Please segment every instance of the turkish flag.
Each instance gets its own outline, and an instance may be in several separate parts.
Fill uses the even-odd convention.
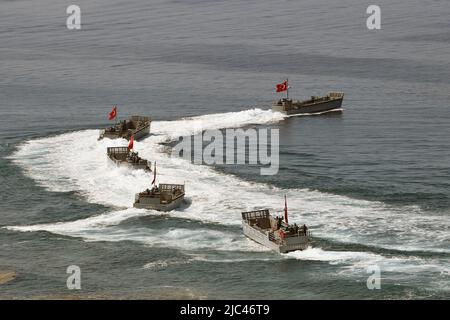
[[[109,120],[113,120],[116,117],[117,113],[117,108],[115,105],[112,110],[109,114]]]
[[[128,147],[129,152],[132,148],[133,150],[134,143],[134,139],[133,135],[131,135],[128,146]]]
[[[276,86],[276,92],[280,92],[287,91],[288,87],[288,82],[287,80],[283,82],[284,83],[278,84]]]

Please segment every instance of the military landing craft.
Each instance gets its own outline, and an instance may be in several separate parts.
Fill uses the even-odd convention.
[[[107,154],[110,160],[118,166],[123,166],[128,167],[134,169],[143,169],[147,171],[151,171],[151,162],[145,159],[141,158],[138,154],[138,152],[134,152],[127,147],[107,147]]]
[[[184,185],[176,184],[159,184],[159,187],[155,185],[152,189],[148,189],[135,195],[134,207],[137,208],[151,209],[161,211],[170,211],[180,206],[184,198],[185,194]]]
[[[303,250],[307,248],[311,241],[311,235],[306,225],[298,226],[295,224],[292,225],[288,223],[287,208],[286,201],[285,204],[285,217],[284,222],[282,217],[273,217],[267,209],[263,210],[258,210],[246,212],[242,212],[242,225],[244,234],[250,239],[280,253],[285,253],[297,250]]]
[[[115,125],[105,129],[100,133],[99,140],[105,138],[115,139],[118,138],[124,138],[128,140],[134,135],[134,139],[138,140],[146,136],[150,133],[151,118],[143,116],[133,116],[128,120],[124,120],[117,123]]]
[[[324,96],[311,96],[310,99],[301,101],[289,99],[289,87],[288,80],[286,80],[282,83],[276,85],[276,92],[286,92],[286,98],[280,99],[274,103],[273,102],[272,109],[274,111],[281,112],[288,115],[303,114],[315,114],[333,110],[337,110],[341,108],[344,96],[344,92],[331,92]]]
[[[333,110],[340,109],[343,101],[344,93],[340,92],[330,92],[325,96],[319,97],[313,96],[308,100],[301,101],[284,98],[279,100],[272,105],[272,110],[274,111],[281,112],[288,115],[299,114],[311,114],[324,112]]]
[[[185,186],[180,184],[159,184],[159,186],[156,185],[156,162],[153,170],[154,176],[152,183],[152,188],[136,194],[135,197],[135,201],[133,205],[135,208],[139,208],[150,209],[161,211],[170,211],[180,206],[184,199],[185,193]]]

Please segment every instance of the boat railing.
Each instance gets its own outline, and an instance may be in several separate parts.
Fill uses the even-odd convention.
[[[342,98],[344,95],[344,93],[342,92],[329,92],[328,96],[331,98],[337,99],[338,98]]]
[[[173,192],[176,190],[178,190],[184,193],[185,187],[184,185],[180,184],[159,184],[159,188],[160,192]]]
[[[142,121],[143,122],[149,122],[151,121],[151,117],[143,116],[137,116],[135,115],[131,117],[131,121],[136,122]]]
[[[242,219],[245,220],[255,219],[264,218],[268,218],[269,216],[269,210],[265,209],[263,210],[257,210],[245,212],[242,212]]]
[[[134,134],[136,134],[147,129],[147,127],[149,124],[148,124],[145,126],[137,126],[135,131],[134,129]]]
[[[135,130],[135,132],[139,132],[139,131],[143,130],[149,126],[151,121],[151,118],[146,116],[132,116],[130,120],[130,122],[133,126],[135,128],[129,128]]]
[[[128,147],[107,147],[107,154],[109,155],[120,154],[124,154],[124,153],[128,154],[129,150],[128,151]]]
[[[268,233],[268,237],[269,241],[275,242],[276,241],[275,239],[274,232],[272,231]]]

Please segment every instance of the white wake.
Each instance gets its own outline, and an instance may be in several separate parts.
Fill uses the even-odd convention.
[[[173,121],[153,121],[152,126],[152,136],[135,143],[135,149],[145,158],[158,163],[158,182],[185,183],[189,205],[171,212],[170,216],[226,225],[240,225],[240,211],[266,207],[273,212],[282,211],[284,194],[288,197],[291,221],[311,226],[314,236],[340,242],[361,244],[390,249],[450,252],[450,221],[442,215],[424,214],[418,207],[391,207],[379,202],[361,200],[304,189],[280,189],[269,185],[244,181],[236,177],[218,172],[208,166],[192,164],[182,159],[171,158],[160,143],[174,140],[181,136],[196,134],[199,130],[238,127],[254,124],[266,124],[279,121],[285,118],[282,114],[260,109],[253,109],[244,111],[209,115]],[[258,251],[259,245],[253,246],[243,236],[225,232],[212,231],[206,228],[199,233],[195,230],[183,229],[164,231],[132,230],[120,230],[120,222],[135,216],[160,214],[152,211],[132,209],[134,194],[149,187],[152,177],[143,171],[114,167],[106,157],[106,148],[110,146],[124,146],[127,142],[121,139],[114,140],[106,139],[97,141],[99,130],[84,130],[28,141],[22,144],[12,156],[13,161],[41,186],[55,192],[76,192],[90,202],[112,207],[112,211],[95,217],[69,222],[29,226],[14,226],[8,228],[23,231],[33,231],[44,230],[55,233],[82,237],[89,241],[107,241],[134,240],[153,245],[183,246],[187,249],[212,247],[221,250],[243,250]],[[300,253],[294,253],[290,258],[315,259],[317,248]],[[319,252],[319,259],[327,261],[329,253]],[[341,255],[353,255],[353,253],[336,253],[337,261]],[[115,225],[114,232],[107,232]]]

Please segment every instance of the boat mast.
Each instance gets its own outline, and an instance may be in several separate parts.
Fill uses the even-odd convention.
[[[289,89],[288,78],[286,78],[286,87],[287,97],[287,101],[289,98]]]
[[[153,180],[151,184],[152,186],[155,185],[156,185],[156,162],[155,160],[154,167],[154,175]]]
[[[288,212],[287,203],[286,194],[285,197],[285,207],[284,209],[285,221],[288,226]]]

